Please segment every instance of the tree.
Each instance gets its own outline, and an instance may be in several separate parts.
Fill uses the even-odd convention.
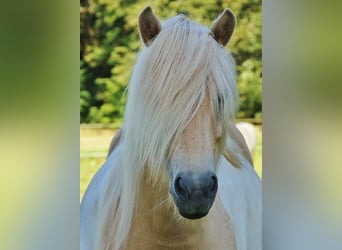
[[[80,114],[82,123],[120,123],[122,120],[126,98],[124,93],[132,71],[137,54],[141,47],[136,24],[138,14],[146,5],[145,1],[133,1],[89,0],[89,2],[81,1],[81,22],[80,71],[81,77],[80,90]],[[170,1],[160,0],[153,2],[152,7],[156,13],[162,20],[180,13],[186,14],[195,21],[204,25],[210,26],[212,22],[226,7],[230,7],[236,15],[238,21],[236,30],[228,47],[232,52],[237,62],[238,83],[240,92],[240,109],[238,118],[261,116],[262,69],[261,60],[262,55],[261,38],[261,0],[237,0],[232,3],[228,1],[208,0]]]

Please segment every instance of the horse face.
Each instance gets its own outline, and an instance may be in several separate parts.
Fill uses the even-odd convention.
[[[197,46],[206,46],[212,41],[209,35],[221,46],[225,46],[232,36],[236,21],[233,13],[228,8],[215,20],[210,30],[204,29],[176,29],[169,34],[177,35],[181,31],[179,38],[180,43],[174,42],[171,47],[165,38],[170,29],[165,30],[153,12],[151,8],[147,6],[139,16],[139,28],[140,36],[145,45],[152,50],[156,49],[154,60],[151,69],[158,69],[158,72],[152,72],[151,76],[141,83],[151,83],[155,82],[160,84],[153,94],[159,93],[162,95],[151,95],[153,100],[158,100],[158,104],[163,102],[163,98],[171,98],[169,103],[177,98],[183,101],[188,101],[183,97],[188,95],[178,95],[181,89],[192,92],[193,88],[187,88],[184,83],[191,84],[191,80],[195,82],[202,81],[202,86],[199,84],[190,86],[197,86],[197,97],[202,96],[203,86],[204,80],[208,80],[209,64],[197,61],[209,59],[209,51],[193,50]],[[217,127],[213,118],[210,98],[208,93],[199,109],[184,130],[180,140],[177,133],[177,143],[171,142],[171,134],[167,137],[172,151],[164,154],[169,160],[170,192],[181,215],[190,219],[200,218],[206,215],[214,202],[218,187],[218,183],[216,175],[217,160],[222,153],[219,145],[223,145],[221,138],[225,138],[221,128]],[[181,57],[169,57],[167,53],[163,55],[162,59],[157,56],[165,48],[174,51],[177,45],[189,47],[189,56],[187,56],[187,48],[179,47],[183,53]],[[176,85],[178,81],[185,86],[178,86],[177,91],[163,91],[165,86],[172,83]],[[190,74],[177,74],[192,63],[192,58],[197,59],[193,61],[195,66],[189,70]],[[188,41],[184,32],[190,32],[194,31],[195,35],[190,36]],[[218,73],[218,80],[223,80],[226,84],[225,78],[221,77],[222,73]],[[169,46],[158,47],[162,42]],[[200,39],[197,45],[194,39],[198,37]],[[179,121],[176,125],[182,126],[184,124]],[[182,26],[181,19],[177,25]],[[166,105],[162,105],[167,112]],[[194,56],[200,51],[199,56]],[[167,69],[168,75],[164,74]],[[157,47],[152,45],[157,43]],[[173,70],[176,74],[172,75]]]
[[[185,129],[181,138],[170,161],[170,192],[179,211],[182,216],[189,219],[197,219],[206,215],[214,202],[218,187],[218,183],[216,175],[216,171],[218,159],[218,149],[217,140],[221,132],[219,128],[215,127],[213,119],[210,110],[210,103],[209,98],[205,98],[198,111]]]

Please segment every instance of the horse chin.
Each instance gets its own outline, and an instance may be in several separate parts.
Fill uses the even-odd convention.
[[[175,201],[176,206],[180,215],[185,218],[187,219],[194,220],[199,219],[204,217],[208,214],[213,202],[205,203],[200,204],[195,202],[182,202],[178,200],[179,201]]]
[[[208,213],[210,211],[199,213],[186,213],[182,211],[179,210],[180,215],[185,218],[187,219],[194,220],[199,219],[205,217]]]

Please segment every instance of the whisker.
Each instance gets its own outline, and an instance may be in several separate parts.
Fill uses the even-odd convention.
[[[166,205],[169,200],[169,197],[166,197],[166,198],[150,209],[146,214],[146,216],[150,215],[156,210],[159,208],[160,208]]]

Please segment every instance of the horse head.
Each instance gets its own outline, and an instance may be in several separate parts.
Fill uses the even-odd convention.
[[[177,130],[177,139],[173,139],[173,145],[167,155],[167,167],[169,175],[169,191],[177,207],[180,214],[184,217],[190,219],[197,219],[206,215],[209,211],[215,199],[219,184],[216,173],[220,156],[224,153],[227,133],[225,124],[227,115],[223,109],[233,109],[223,102],[229,99],[226,92],[228,92],[227,86],[216,86],[215,82],[219,81],[226,76],[219,73],[215,75],[210,67],[215,67],[215,66],[204,67],[208,72],[204,75],[206,83],[198,86],[202,91],[192,108],[192,113],[187,119],[186,124],[178,123],[183,125],[183,129]],[[215,46],[223,48],[228,43],[234,30],[236,20],[234,14],[227,8],[214,22],[211,28],[205,31],[207,34],[207,39],[215,40]],[[163,31],[163,27],[149,6],[141,12],[138,21],[139,30],[142,41],[148,49],[153,47],[153,43],[157,43],[158,36],[162,32],[172,32],[172,29]],[[171,97],[174,99],[171,103],[169,112],[177,112],[177,102],[181,102],[180,92]],[[167,70],[169,75],[178,72],[172,70],[178,65],[172,65]],[[188,79],[184,88],[197,83]],[[201,65],[206,62],[195,61],[192,63]],[[170,123],[178,119],[177,115],[168,122]],[[216,66],[217,67],[226,67],[223,63]],[[189,66],[189,71],[194,69]],[[197,28],[192,28],[188,30],[194,30]],[[202,71],[199,66],[197,70]],[[173,51],[173,53],[178,53],[178,51]]]

